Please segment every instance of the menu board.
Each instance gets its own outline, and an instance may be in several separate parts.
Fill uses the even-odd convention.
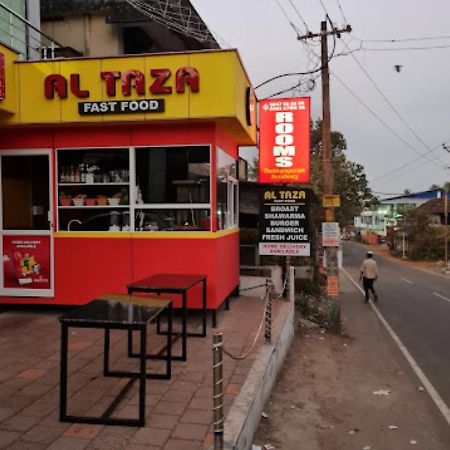
[[[307,196],[307,191],[298,188],[278,187],[271,187],[261,189],[260,206],[259,235],[259,255],[310,256],[309,214]]]

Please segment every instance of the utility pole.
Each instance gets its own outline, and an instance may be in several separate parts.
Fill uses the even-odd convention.
[[[327,31],[327,20],[321,22],[321,32],[316,34],[310,32],[306,35],[302,36],[298,36],[298,40],[306,40],[321,37],[321,67],[322,89],[322,109],[323,113],[322,126],[322,146],[323,194],[330,195],[334,195],[334,176],[332,162],[331,131],[330,108],[329,75],[329,69],[328,65],[329,61],[328,50],[328,36],[337,36],[339,39],[342,33],[348,33],[352,31],[350,24],[342,29],[336,29],[333,27],[331,31]],[[327,270],[327,293],[335,292],[331,295],[337,295],[336,290],[331,288],[332,285],[338,285],[338,255],[337,253],[338,247],[326,247],[325,255]],[[325,222],[334,222],[334,207],[325,207]]]
[[[445,260],[444,271],[448,271],[449,270],[448,261],[448,194],[449,194],[447,186],[448,181],[447,181],[444,186],[445,199],[444,204],[444,226],[445,224],[444,234],[445,238],[444,239],[444,258]],[[449,153],[450,155],[450,149],[444,144],[442,144],[443,149]]]

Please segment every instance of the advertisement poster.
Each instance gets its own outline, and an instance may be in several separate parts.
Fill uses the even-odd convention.
[[[310,97],[305,97],[296,98],[261,100],[259,111],[260,126],[259,151],[259,183],[308,183],[310,179]]]
[[[327,296],[332,297],[334,297],[339,295],[339,280],[338,276],[328,276],[327,279],[327,288],[326,293],[327,291]]]
[[[41,289],[51,289],[50,276],[50,236],[24,236],[20,235],[12,236],[3,236],[3,270],[4,288]]]
[[[322,245],[325,247],[339,247],[340,243],[340,234],[339,223],[335,222],[322,222]]]
[[[261,189],[260,213],[259,226],[259,255],[298,256],[310,256],[309,213],[307,199],[307,192],[301,189],[284,187],[272,187]]]

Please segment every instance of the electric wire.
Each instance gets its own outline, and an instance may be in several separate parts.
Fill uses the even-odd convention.
[[[345,15],[342,7],[339,0],[336,0],[338,7],[343,18],[345,23],[348,23],[348,21]]]
[[[402,137],[390,126],[372,109],[355,93],[333,72],[330,71],[330,73],[349,93],[363,106],[387,129],[405,145],[412,150],[417,153],[422,157],[425,155],[414,147]],[[439,164],[432,160],[429,160],[442,169],[443,166]]]
[[[412,160],[393,169],[376,178],[372,180],[373,182],[378,181],[390,175],[391,174],[401,170],[416,162],[425,157],[421,155]],[[432,148],[430,152],[427,152],[430,154],[437,150],[441,148],[441,144],[439,144]],[[421,167],[423,165],[421,165],[417,167]],[[430,161],[426,161],[427,163]]]
[[[407,42],[422,41],[429,40],[450,39],[450,35],[444,36],[440,36],[422,37],[412,38],[390,39],[362,39],[357,37],[353,35],[353,38],[360,41],[378,43],[388,43]]]
[[[358,66],[363,72],[376,90],[389,106],[395,114],[409,130],[422,145],[428,150],[430,150],[430,148],[424,141],[417,133],[408,123],[394,106],[391,102],[383,92],[378,86],[374,80],[360,62],[352,52],[350,55],[354,60]],[[345,41],[343,41],[344,46],[349,50],[350,49]],[[424,153],[418,152],[422,155]]]
[[[277,4],[282,12],[284,16],[290,25],[298,35],[299,31],[300,31],[297,27],[291,20],[288,15],[286,11],[282,6],[279,0],[275,0]]]
[[[306,22],[302,16],[292,0],[288,0],[292,7],[293,8],[300,19],[305,27],[307,33],[308,31],[309,33],[309,28]]]

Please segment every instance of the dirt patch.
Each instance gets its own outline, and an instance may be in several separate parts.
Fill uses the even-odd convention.
[[[347,326],[343,334],[332,334],[322,328],[303,329],[297,324],[296,333],[290,351],[271,396],[264,409],[264,413],[253,442],[263,448],[269,443],[276,450],[413,450],[445,450],[450,448],[450,431],[447,424],[420,385],[404,358],[398,351],[367,305],[363,303],[359,293],[348,300],[343,300]],[[349,302],[353,305],[349,311]]]
[[[374,252],[374,253],[384,257],[385,258],[403,265],[413,268],[417,269],[424,270],[438,274],[443,275],[444,269],[444,261],[415,261],[394,256],[390,253],[389,248],[386,244],[376,245],[377,246],[358,243],[358,245]]]
[[[333,394],[338,386],[342,371],[346,364],[346,347],[351,342],[350,338],[326,333],[322,328],[305,330],[298,327],[289,355],[282,370],[279,380],[270,400],[266,406],[267,418],[262,418],[258,431],[255,438],[255,443],[262,445],[269,443],[277,449],[297,449],[304,448],[309,450],[336,449],[335,442],[330,433],[341,420],[341,415]],[[300,442],[309,444],[304,446]]]

